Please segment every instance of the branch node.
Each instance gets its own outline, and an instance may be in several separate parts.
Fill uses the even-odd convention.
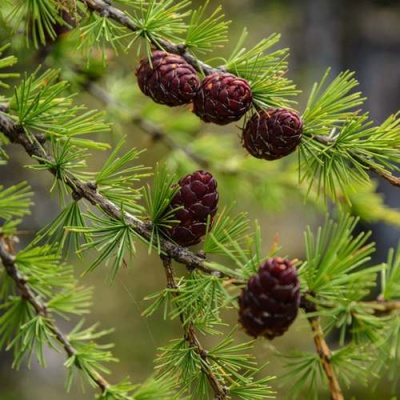
[[[83,193],[76,190],[75,189],[72,193],[72,197],[74,201],[78,201],[82,199],[83,197]]]

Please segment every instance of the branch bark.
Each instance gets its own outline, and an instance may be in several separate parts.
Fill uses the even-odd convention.
[[[49,319],[49,328],[58,342],[62,345],[69,358],[77,354],[76,349],[71,344],[68,339],[56,325],[51,320],[47,310],[46,304],[40,300],[29,286],[26,279],[21,275],[15,262],[15,257],[11,241],[2,234],[0,237],[0,258],[7,274],[10,276],[15,283],[18,292],[21,297],[32,305],[35,310],[36,314]],[[96,371],[88,371],[90,377],[96,384],[103,394],[106,391],[109,384],[105,378]],[[78,364],[76,368],[80,368]]]

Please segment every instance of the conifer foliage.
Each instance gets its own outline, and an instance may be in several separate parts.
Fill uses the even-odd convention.
[[[17,147],[31,159],[26,168],[53,178],[49,191],[61,209],[57,217],[38,231],[30,243],[21,245],[21,224],[27,215],[36,212],[32,182],[0,183],[0,350],[12,353],[12,367],[19,368],[35,359],[45,368],[47,348],[65,354],[66,384],[68,391],[79,380],[96,388],[97,399],[169,399],[256,399],[279,398],[281,386],[289,398],[316,398],[321,390],[331,399],[344,399],[344,388],[360,382],[371,383],[388,376],[396,381],[400,355],[400,248],[388,250],[387,263],[371,265],[374,244],[369,241],[369,233],[354,233],[359,219],[388,221],[400,227],[400,212],[386,206],[375,190],[371,172],[400,189],[400,121],[396,113],[377,126],[362,109],[364,99],[352,72],[346,71],[331,79],[329,70],[309,92],[303,112],[294,100],[300,91],[286,76],[288,49],[277,49],[279,34],[272,35],[247,48],[245,29],[230,54],[220,50],[228,41],[228,24],[220,6],[210,10],[209,0],[195,10],[190,0],[119,0],[112,3],[101,0],[11,0],[1,7],[0,16],[7,36],[0,46],[0,177]],[[139,275],[143,266],[135,265],[136,256],[143,248],[159,257],[159,270],[167,282],[147,295],[143,318],[165,318],[178,323],[183,333],[158,347],[154,371],[143,383],[134,378],[113,379],[110,363],[117,361],[105,340],[110,330],[87,324],[82,316],[90,312],[93,289],[82,287],[73,254],[86,261],[87,273],[100,268],[113,284],[123,267],[133,265]],[[255,210],[277,210],[295,196],[326,213],[331,200],[338,207],[319,229],[304,229],[304,255],[285,256],[285,249],[265,244],[258,221],[251,223],[245,211],[235,214],[236,205],[226,206],[234,196],[243,204],[256,204]],[[315,350],[281,354],[287,372],[274,379],[258,362],[253,348],[259,341],[292,334],[303,321]],[[154,168],[140,163],[142,149],[129,148],[125,136],[127,123],[135,130],[164,145],[167,150]],[[120,52],[138,53],[137,69],[128,76],[111,74],[113,62]],[[102,113],[81,104],[76,98],[81,91],[94,97],[104,105]],[[33,53],[41,66],[18,65],[18,49],[22,47]],[[105,150],[108,155],[96,171],[89,161]],[[331,350],[325,337],[333,331],[340,337]],[[268,361],[277,355],[264,347]],[[359,194],[373,207],[363,207]],[[221,134],[217,125],[224,125],[228,133]],[[60,327],[59,318],[70,321]],[[215,337],[209,346],[205,336]],[[22,31],[25,43],[17,42]],[[371,301],[377,287],[381,293]],[[175,267],[184,264],[186,271]]]

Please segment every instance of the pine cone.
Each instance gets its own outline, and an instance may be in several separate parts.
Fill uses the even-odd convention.
[[[297,315],[300,303],[300,284],[297,275],[296,269],[291,262],[280,257],[276,257],[268,260],[259,268],[258,273],[251,277],[248,282],[246,287],[242,289],[239,299],[239,321],[244,328],[247,334],[254,337],[263,336],[269,339],[283,335],[295,319]]]
[[[228,73],[214,73],[204,78],[198,91],[193,100],[194,107],[193,112],[205,122],[212,122],[216,124],[223,125],[239,120],[250,108],[252,104],[252,91],[247,81],[232,74]]]
[[[243,131],[242,138],[242,144],[253,157],[269,160],[275,160],[283,157],[293,152],[301,140],[303,128],[303,122],[298,114],[288,109],[267,109],[267,110],[254,114],[247,123]]]
[[[175,212],[175,219],[181,221],[166,232],[168,236],[177,243],[182,246],[189,246],[198,244],[206,232],[208,215],[210,218],[210,229],[213,222],[213,218],[216,213],[218,201],[217,182],[209,172],[199,170],[182,178],[179,182],[180,189],[173,198],[170,204],[170,210],[182,206],[184,207]]]
[[[156,103],[163,104],[170,106],[177,106],[189,103],[195,95],[199,87],[200,81],[194,68],[186,62],[184,58],[178,55],[166,53],[161,51],[153,51],[151,58],[151,64],[147,58],[142,59],[139,66],[136,71],[136,75],[138,79],[138,84],[143,93],[153,99]]]

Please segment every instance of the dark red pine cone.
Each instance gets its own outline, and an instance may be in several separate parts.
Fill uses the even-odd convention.
[[[252,91],[247,81],[232,74],[228,73],[214,73],[204,78],[198,91],[193,100],[194,107],[193,112],[205,122],[212,122],[216,124],[223,125],[239,120],[250,108],[252,104]]]
[[[210,229],[213,222],[213,218],[216,214],[218,201],[217,182],[209,172],[199,170],[182,178],[179,182],[180,189],[173,198],[170,204],[170,210],[182,206],[184,206],[175,212],[175,219],[181,221],[166,232],[168,236],[178,244],[184,247],[198,244],[206,232],[208,215],[210,218]]]
[[[254,337],[263,336],[269,339],[283,335],[295,319],[297,315],[300,303],[300,284],[297,275],[296,269],[291,262],[280,257],[275,257],[268,260],[259,268],[258,273],[251,277],[248,282],[246,287],[242,289],[239,299],[239,321],[245,330],[247,334]]]
[[[295,112],[288,109],[272,109],[272,108],[254,114],[248,122],[243,130],[242,137],[242,144],[253,157],[269,160],[275,160],[283,157],[293,152],[301,140],[303,129],[303,123],[299,115]]]
[[[194,68],[186,62],[184,58],[178,55],[166,53],[158,50],[152,53],[151,64],[147,58],[142,59],[139,66],[136,71],[139,86],[143,93],[153,99],[156,103],[163,104],[170,106],[177,106],[189,103],[195,95],[200,85],[200,81]]]

